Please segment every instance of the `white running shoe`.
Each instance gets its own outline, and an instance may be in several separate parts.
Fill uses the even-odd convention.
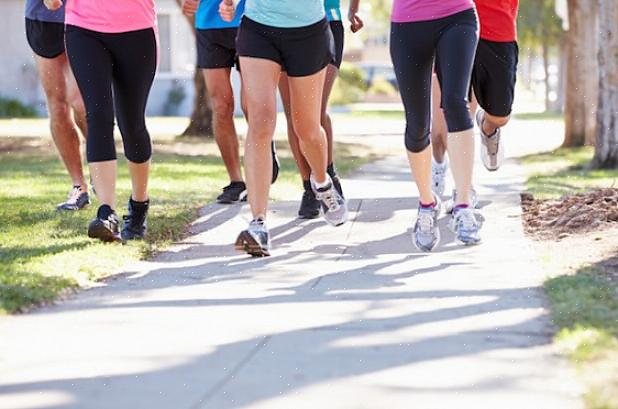
[[[492,171],[498,170],[504,159],[504,148],[501,142],[501,130],[499,127],[492,136],[487,136],[483,131],[482,124],[485,111],[480,108],[476,115],[476,123],[479,128],[481,137],[481,142],[480,155],[483,163],[487,170]]]
[[[446,155],[442,164],[438,164],[432,157],[432,189],[435,194],[439,197],[443,197],[446,185],[446,174],[448,170],[449,166],[448,158]]]
[[[434,194],[435,206],[426,208],[419,205],[418,212],[413,231],[413,243],[418,250],[425,252],[430,252],[440,243],[440,232],[437,223],[441,208],[441,203],[440,198]]]
[[[457,241],[467,246],[475,245],[481,242],[480,234],[479,234],[483,221],[482,216],[475,214],[474,210],[470,208],[461,208],[454,211],[450,220],[449,227],[455,234]]]
[[[348,218],[348,212],[346,200],[340,195],[330,177],[327,175],[329,182],[327,186],[318,189],[312,176],[311,179],[311,185],[317,199],[321,204],[321,213],[325,220],[332,226],[339,226],[347,222]]]
[[[261,219],[256,219],[251,221],[247,229],[242,231],[236,240],[235,247],[238,251],[242,251],[254,257],[263,257],[270,256],[270,250],[271,246],[269,234],[265,221]]]

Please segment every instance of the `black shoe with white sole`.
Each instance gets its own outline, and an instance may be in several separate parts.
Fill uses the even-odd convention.
[[[88,227],[88,236],[91,238],[98,239],[104,242],[111,242],[120,241],[119,222],[117,215],[108,205],[102,205],[98,210],[96,218],[91,221]]]
[[[246,184],[240,180],[239,182],[232,182],[228,185],[224,187],[222,192],[217,198],[217,202],[221,204],[232,204],[245,201],[247,200]]]
[[[268,231],[264,220],[260,219],[256,219],[251,221],[247,229],[242,231],[237,238],[235,245],[236,250],[244,252],[254,257],[263,257],[270,256],[270,240]]]

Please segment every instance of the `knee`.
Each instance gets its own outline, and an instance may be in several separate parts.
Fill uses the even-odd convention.
[[[220,118],[226,118],[224,119],[232,118],[234,113],[234,100],[233,96],[229,95],[213,95],[211,99],[211,106],[213,111],[213,115]]]
[[[316,121],[309,118],[295,116],[293,119],[293,124],[295,132],[298,136],[299,140],[308,143],[312,143],[316,142],[320,140],[321,132],[321,128],[320,124]]]
[[[405,145],[408,152],[417,153],[424,151],[429,145],[431,141],[430,135],[429,128],[424,126],[422,127],[408,125],[406,127]]]
[[[473,123],[470,114],[468,101],[466,98],[443,95],[442,101],[442,105],[449,132],[461,132],[473,128]]]
[[[249,127],[249,133],[254,143],[270,143],[275,130],[276,118],[276,111],[275,107],[265,106],[261,104],[250,104],[248,121]]]
[[[150,136],[145,126],[136,127],[129,129],[121,129],[125,156],[130,162],[139,164],[144,163],[150,159],[152,155],[152,146]]]
[[[486,112],[485,115],[484,120],[488,122],[493,126],[497,128],[500,128],[506,126],[510,120],[510,116],[503,116],[505,117],[491,115]]]
[[[51,121],[55,122],[62,121],[66,121],[70,120],[70,106],[67,100],[63,94],[56,94],[48,96],[47,102],[49,115]]]

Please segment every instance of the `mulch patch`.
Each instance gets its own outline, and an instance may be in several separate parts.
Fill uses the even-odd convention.
[[[546,200],[539,200],[529,193],[520,194],[523,211],[523,219],[525,231],[532,237],[539,240],[559,240],[574,235],[618,227],[618,188],[605,188],[593,190],[583,193],[564,196],[558,199]]]

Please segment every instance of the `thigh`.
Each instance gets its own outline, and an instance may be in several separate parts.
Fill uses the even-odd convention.
[[[289,77],[289,82],[290,98],[292,117],[295,124],[304,123],[314,124],[319,127],[321,114],[321,104],[325,78],[326,68],[310,76],[298,77]]]
[[[431,114],[431,93],[432,73],[435,45],[431,31],[431,27],[423,23],[393,23],[391,29],[391,55],[402,99],[406,113],[407,125],[409,130],[421,130],[427,133],[430,128]]]
[[[113,120],[112,77],[112,59],[109,51],[101,40],[91,33],[81,29],[68,26],[66,36],[67,53],[71,68],[82,96],[89,117],[95,113],[105,115],[107,119]]]
[[[121,130],[128,126],[133,127],[135,122],[143,123],[147,100],[154,79],[157,62],[157,46],[155,34],[153,28],[124,34],[120,36],[115,36],[109,44],[113,58],[114,68],[113,72],[114,98],[118,123]]]
[[[35,54],[35,59],[40,80],[47,99],[48,103],[61,102],[68,102],[67,84],[65,74],[68,68],[68,60],[65,53],[53,58],[45,58]]]
[[[445,28],[437,43],[436,50],[437,58],[440,62],[437,67],[440,80],[443,102],[445,98],[460,100],[469,100],[471,78],[478,40],[478,30],[475,19],[470,21],[458,22],[452,24]]]
[[[228,100],[233,99],[233,90],[230,75],[231,77],[231,68],[216,68],[212,69],[204,69],[204,76],[208,93],[213,99],[217,99]]]
[[[248,117],[249,126],[267,126],[274,131],[274,127],[276,119],[276,93],[281,71],[281,66],[271,60],[260,58],[245,57],[241,56],[240,61],[242,76],[242,84],[244,97],[247,105]]]

